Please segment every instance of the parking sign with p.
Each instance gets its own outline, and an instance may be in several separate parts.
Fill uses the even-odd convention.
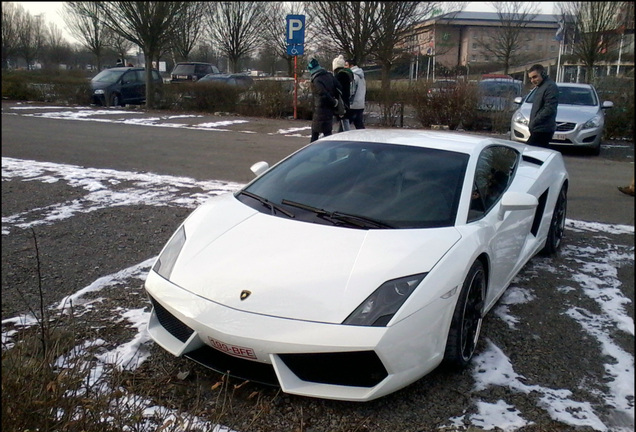
[[[286,15],[286,39],[288,45],[304,45],[305,27],[305,15]]]

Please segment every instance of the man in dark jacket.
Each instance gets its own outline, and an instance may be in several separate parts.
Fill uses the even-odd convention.
[[[314,102],[314,108],[312,122],[312,129],[311,142],[316,141],[321,133],[325,136],[331,135],[334,115],[334,111],[338,104],[338,90],[342,91],[340,84],[331,73],[321,67],[316,59],[312,59],[308,65],[308,69],[311,74],[312,91]]]
[[[535,64],[529,70],[528,75],[532,84],[536,87],[535,93],[533,97],[533,103],[528,126],[530,134],[527,144],[542,147],[548,147],[556,128],[556,120],[559,90],[556,84],[546,73],[543,66],[539,64]]]

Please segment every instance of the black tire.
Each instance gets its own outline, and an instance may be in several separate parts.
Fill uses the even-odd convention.
[[[565,227],[565,223],[567,208],[567,190],[566,185],[563,185],[559,193],[552,216],[545,246],[540,253],[543,255],[552,255],[558,252],[562,243]]]
[[[460,368],[467,367],[474,354],[478,341],[483,319],[486,291],[486,276],[484,266],[479,260],[473,263],[464,282],[454,311],[445,351],[444,359],[449,365]]]
[[[589,152],[590,152],[591,155],[595,156],[599,156],[601,152],[601,146],[599,142],[599,145],[591,148]]]
[[[109,106],[115,106],[113,107],[121,106],[121,98],[119,94],[117,93],[113,93],[110,98],[110,101]]]

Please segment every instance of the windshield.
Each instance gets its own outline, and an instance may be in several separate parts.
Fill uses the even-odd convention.
[[[121,70],[117,71],[106,69],[91,79],[94,82],[98,82],[113,83],[117,81],[127,70]]]
[[[178,64],[171,73],[174,74],[189,75],[194,74],[195,65],[191,64]]]
[[[307,222],[340,225],[345,214],[351,223],[351,216],[358,216],[357,224],[363,218],[369,222],[364,228],[388,229],[393,228],[416,228],[453,226],[469,155],[454,152],[409,146],[362,142],[330,141],[310,145],[285,160],[264,174],[244,190],[288,210],[298,220]],[[288,217],[272,210],[272,206],[261,201],[240,194],[236,197],[246,204],[265,213],[283,217]]]
[[[598,100],[595,93],[591,88],[579,87],[573,87],[559,86],[559,96],[558,101],[559,105],[568,105],[591,106],[598,106]],[[528,96],[525,102],[528,103],[533,103],[535,93],[534,89]]]

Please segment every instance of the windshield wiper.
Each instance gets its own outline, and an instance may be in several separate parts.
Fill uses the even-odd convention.
[[[351,225],[361,228],[395,228],[392,226],[382,221],[364,216],[357,215],[340,212],[338,211],[330,212],[326,210],[314,207],[309,205],[283,199],[280,203],[310,211],[315,213],[320,217],[330,219],[334,221],[344,222]]]
[[[295,218],[294,214],[290,212],[276,204],[271,202],[265,198],[244,190],[242,190],[237,193],[237,195],[245,195],[256,200],[260,202],[267,207],[271,208],[271,214],[274,215],[276,210],[280,212],[284,214],[290,218]]]

